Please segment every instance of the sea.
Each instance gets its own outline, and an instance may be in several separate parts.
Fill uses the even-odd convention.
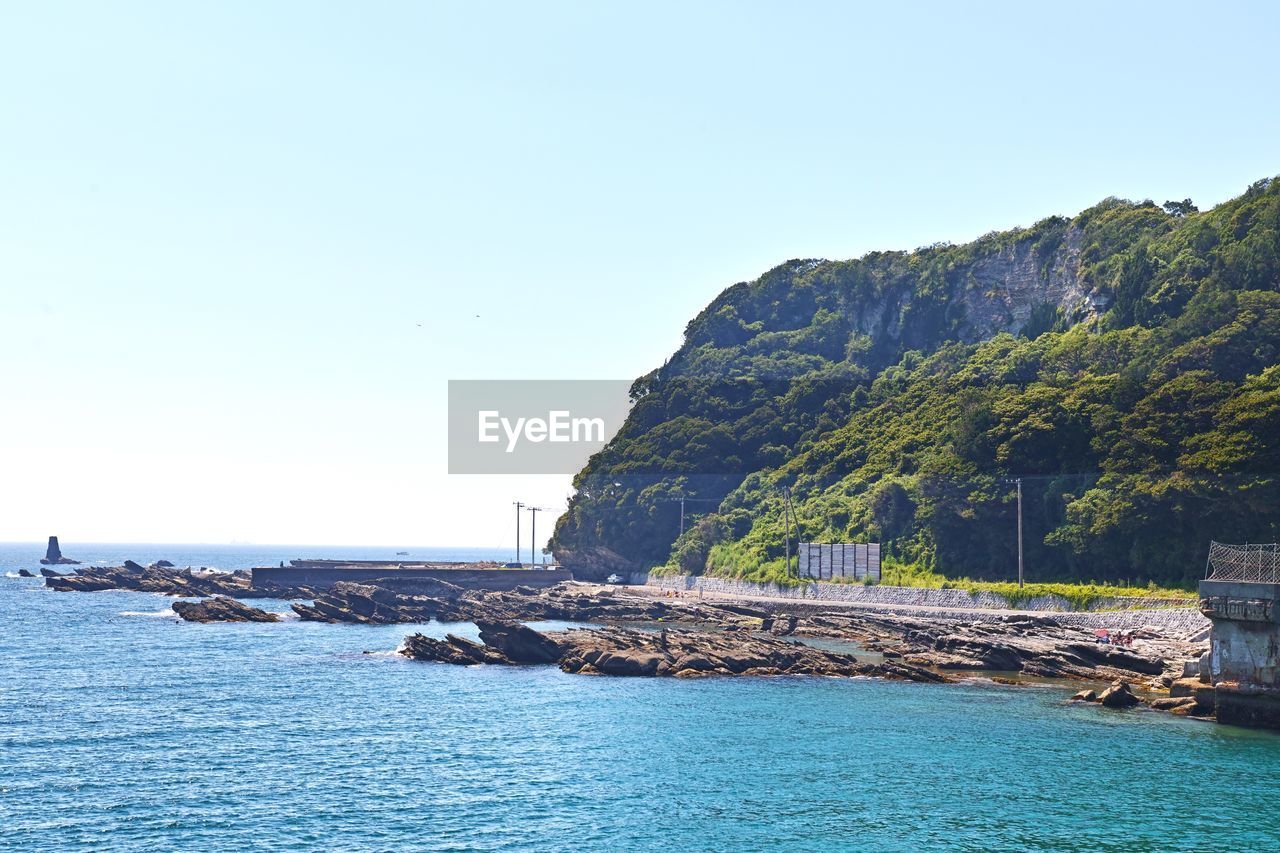
[[[813,678],[675,680],[573,676],[549,667],[463,667],[409,661],[394,653],[407,633],[476,635],[469,624],[362,626],[287,621],[271,624],[188,624],[175,619],[169,597],[128,592],[54,593],[16,571],[37,568],[45,543],[0,545],[0,850],[759,850],[1280,849],[1280,736],[1138,710],[1122,712],[1068,703],[1067,685],[1010,686],[979,679],[953,685]],[[420,559],[510,559],[507,549],[376,548],[64,544],[64,552],[89,564],[157,561],[230,570],[303,557],[390,559],[401,549]],[[254,605],[284,614],[287,602],[257,600]]]

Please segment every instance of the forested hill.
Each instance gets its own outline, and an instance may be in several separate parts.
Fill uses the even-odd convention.
[[[576,494],[558,522],[551,548],[566,565],[582,573],[632,570],[668,564],[689,572],[765,578],[782,574],[782,488],[790,487],[804,541],[882,541],[892,556],[953,576],[1007,579],[1015,567],[1013,477],[1023,477],[1028,577],[1186,583],[1202,575],[1208,541],[1276,541],[1280,530],[1280,181],[1262,180],[1233,200],[1201,213],[1188,201],[1164,204],[1108,199],[1073,218],[1052,217],[1024,230],[991,234],[966,245],[933,245],[913,252],[874,252],[854,261],[792,261],[723,292],[687,326],[684,344],[667,364],[634,382],[632,414],[619,434],[575,479]],[[680,537],[680,497],[685,500],[686,532]]]

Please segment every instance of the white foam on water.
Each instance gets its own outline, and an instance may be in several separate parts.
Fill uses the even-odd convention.
[[[10,578],[17,578],[22,577],[18,573],[14,572],[5,572],[5,577]]]
[[[154,612],[128,611],[119,612],[119,616],[134,617],[161,618],[177,618],[177,615],[170,607],[163,610]]]

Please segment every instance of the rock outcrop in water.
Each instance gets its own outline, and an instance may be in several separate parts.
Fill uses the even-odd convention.
[[[376,624],[416,623],[436,619],[443,621],[516,620],[609,621],[675,621],[759,628],[768,615],[764,611],[732,604],[714,605],[615,593],[612,589],[573,584],[562,584],[542,590],[521,587],[511,591],[466,590],[440,580],[395,581],[393,589],[389,585],[340,582],[316,595],[311,605],[295,604],[293,608],[303,620]]]
[[[1203,717],[1212,717],[1216,710],[1216,690],[1213,684],[1204,683],[1199,677],[1175,679],[1170,685],[1167,697],[1155,699],[1150,702],[1151,707],[1184,716]]]
[[[1127,682],[1118,679],[1097,697],[1098,702],[1105,707],[1112,708],[1129,708],[1139,704],[1139,700]]]
[[[867,663],[849,654],[826,651],[772,636],[730,631],[664,630],[657,632],[618,628],[541,633],[515,622],[478,622],[483,646],[452,635],[441,641],[418,634],[406,638],[401,654],[414,659],[457,664],[557,664],[564,672],[636,677],[672,677],[809,675],[851,677],[879,677],[928,682],[944,682],[947,678],[930,670],[900,662]]]
[[[41,570],[46,586],[56,591],[71,591],[88,592],[110,590],[128,590],[186,597],[225,596],[235,598],[309,598],[317,594],[308,588],[256,588],[252,586],[251,573],[246,571],[226,572],[196,572],[189,568],[180,569],[144,567],[133,561],[126,561],[124,565],[113,567],[85,567],[68,574],[61,574],[45,569]]]
[[[39,561],[43,565],[78,565],[79,561],[68,558],[62,555],[57,536],[50,536],[48,542],[46,556]]]
[[[205,623],[214,622],[276,622],[281,620],[278,615],[245,604],[235,599],[223,596],[218,596],[195,602],[178,601],[173,603],[172,608],[177,615],[185,621]]]

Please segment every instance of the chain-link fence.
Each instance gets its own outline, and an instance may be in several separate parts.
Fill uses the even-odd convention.
[[[1239,545],[1211,542],[1208,560],[1207,579],[1275,583],[1280,583],[1280,544],[1251,544]]]

